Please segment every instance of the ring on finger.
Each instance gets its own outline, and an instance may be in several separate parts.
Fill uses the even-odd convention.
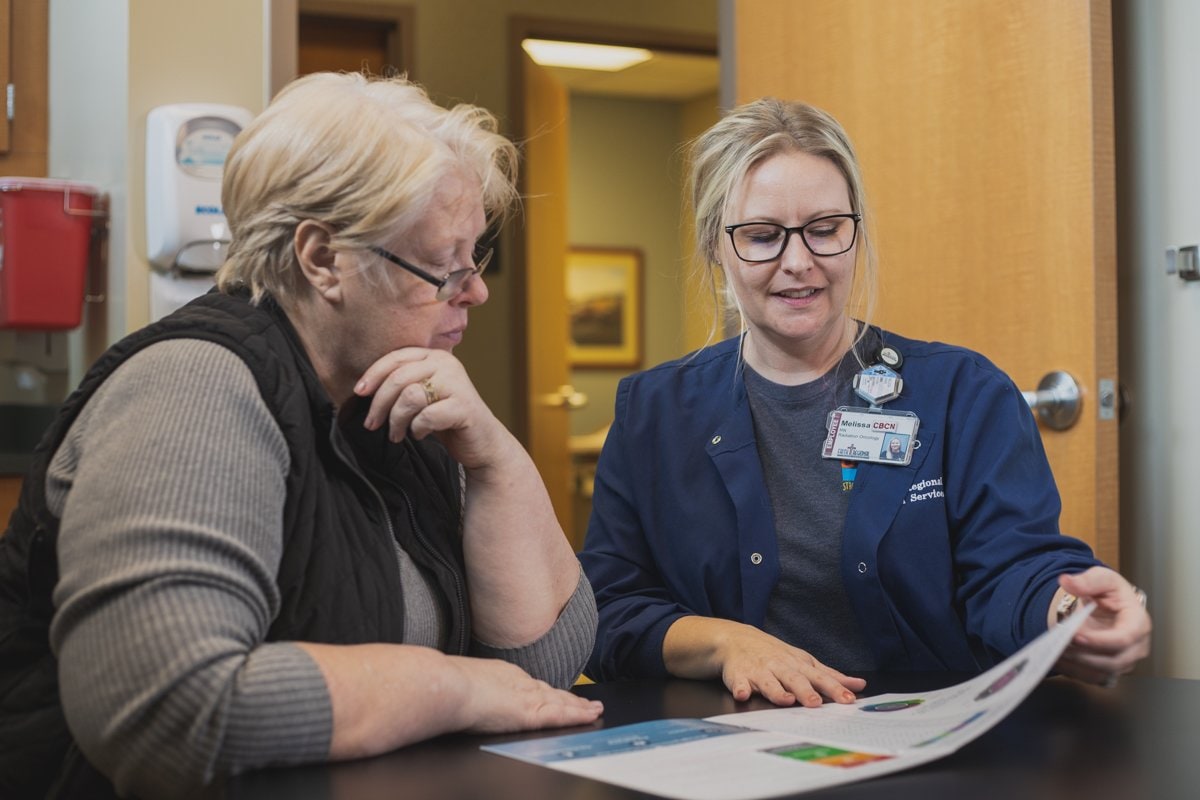
[[[426,379],[421,382],[424,392],[427,406],[431,405],[439,400],[439,395],[431,380],[430,379]]]
[[[1118,683],[1119,675],[1115,672],[1108,675],[1101,685],[1106,689],[1114,689]]]

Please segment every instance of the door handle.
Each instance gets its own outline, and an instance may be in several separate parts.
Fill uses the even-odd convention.
[[[586,394],[578,391],[571,385],[561,385],[556,392],[544,394],[539,397],[539,401],[543,406],[572,410],[581,408],[587,405],[589,399]]]
[[[1063,431],[1073,426],[1081,414],[1081,395],[1078,384],[1070,374],[1064,371],[1054,371],[1045,375],[1039,383],[1036,391],[1022,391],[1023,397],[1042,423],[1052,430]]]

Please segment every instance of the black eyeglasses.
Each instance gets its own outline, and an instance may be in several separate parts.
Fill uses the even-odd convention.
[[[843,254],[853,247],[862,215],[857,213],[824,216],[810,221],[804,225],[790,228],[779,224],[764,222],[749,222],[726,226],[724,229],[729,236],[735,252],[740,259],[750,264],[771,261],[781,256],[786,249],[791,234],[797,233],[809,251],[817,256],[831,256]]]
[[[370,251],[437,287],[436,298],[440,301],[448,300],[461,292],[466,282],[474,275],[482,275],[494,255],[494,249],[482,244],[477,244],[473,254],[474,267],[452,271],[440,278],[406,261],[387,250],[377,246],[369,246]]]

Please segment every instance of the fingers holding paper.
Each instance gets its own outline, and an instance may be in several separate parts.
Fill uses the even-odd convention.
[[[1058,671],[1089,683],[1111,687],[1119,676],[1131,672],[1138,662],[1150,653],[1152,621],[1145,607],[1145,594],[1135,588],[1119,574],[1105,567],[1094,567],[1078,575],[1062,575],[1059,580],[1061,589],[1055,600],[1059,602],[1064,593],[1078,597],[1081,603],[1095,603],[1096,608],[1080,628],[1056,665]]]

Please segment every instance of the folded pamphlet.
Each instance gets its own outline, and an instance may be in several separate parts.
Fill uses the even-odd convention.
[[[486,751],[659,796],[684,800],[751,800],[794,794],[899,771],[946,756],[984,733],[1007,716],[1044,679],[1094,606],[1086,606],[998,665],[964,683],[931,692],[877,695],[848,704],[827,703],[817,708],[793,707],[720,715],[703,719],[664,719],[580,733],[483,746]]]

